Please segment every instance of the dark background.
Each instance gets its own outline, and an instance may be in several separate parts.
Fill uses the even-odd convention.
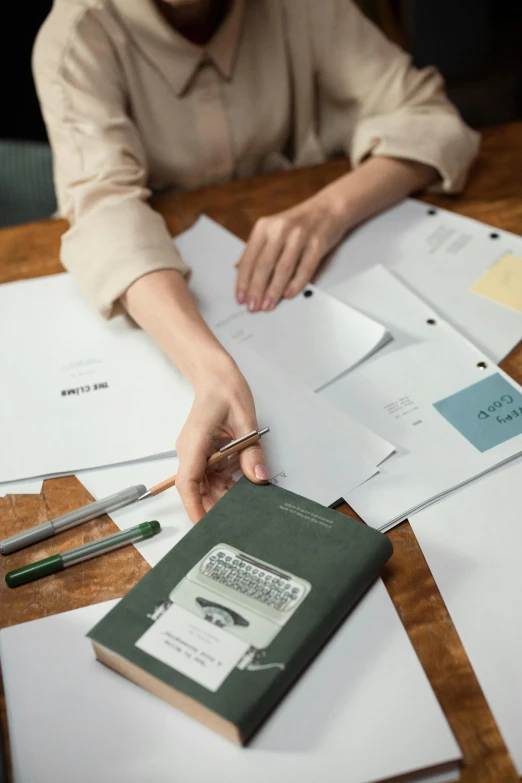
[[[449,94],[470,124],[478,127],[522,118],[522,0],[359,0],[359,4],[367,14],[383,27],[387,34],[411,52],[416,65],[436,64],[445,77]],[[51,8],[52,0],[36,0],[14,3],[10,0],[5,10],[0,39],[0,63],[4,87],[0,120],[0,138],[13,139],[45,140],[46,136],[31,75],[31,50],[37,31]]]
[[[3,9],[3,19],[0,25],[0,71],[3,75],[2,83],[4,87],[2,105],[0,112],[0,138],[17,139],[46,140],[46,134],[36,95],[31,72],[31,55],[33,43],[39,28],[50,11],[52,4],[51,0],[17,0],[7,0]]]

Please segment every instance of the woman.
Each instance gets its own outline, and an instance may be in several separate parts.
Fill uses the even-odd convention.
[[[332,154],[349,154],[354,169],[294,208],[257,221],[237,270],[236,298],[251,311],[272,309],[282,297],[294,297],[314,274],[323,257],[352,227],[411,193],[430,186],[454,193],[461,189],[478,144],[478,135],[466,127],[444,94],[441,79],[434,69],[415,70],[405,54],[385,39],[349,0],[57,0],[36,41],[33,62],[35,79],[54,154],[56,185],[61,212],[72,224],[62,240],[62,263],[74,274],[87,299],[107,318],[121,307],[150,335],[195,386],[194,405],[176,444],[180,460],[178,488],[190,518],[196,522],[231,483],[226,472],[205,475],[205,463],[217,440],[235,438],[258,426],[251,392],[235,364],[202,321],[186,284],[188,269],[175,249],[162,218],[146,203],[152,188],[192,188],[276,169],[319,163]],[[241,467],[252,481],[268,480],[261,447],[255,446],[241,454]]]

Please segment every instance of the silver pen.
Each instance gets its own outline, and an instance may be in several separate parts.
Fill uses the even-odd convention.
[[[94,502],[52,520],[40,524],[0,541],[0,552],[5,555],[15,552],[22,548],[51,537],[63,531],[107,513],[123,507],[137,501],[146,491],[145,485],[137,485],[123,490],[103,499]]]
[[[239,452],[258,441],[264,435],[269,432],[269,428],[266,427],[260,430],[254,430],[228,443],[207,459],[207,469],[218,463],[224,458]],[[143,500],[156,495],[174,486],[178,476],[174,475],[147,490],[138,500]]]

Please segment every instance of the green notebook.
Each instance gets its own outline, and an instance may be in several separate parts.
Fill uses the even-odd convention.
[[[241,744],[247,742],[376,577],[392,553],[392,543],[381,533],[339,513],[273,485],[256,485],[243,478],[89,633],[99,660],[229,739]]]

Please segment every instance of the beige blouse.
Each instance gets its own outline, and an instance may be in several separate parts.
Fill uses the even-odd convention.
[[[436,166],[445,192],[459,191],[478,146],[478,135],[467,127],[444,95],[441,77],[434,69],[414,70],[407,55],[387,40],[350,0],[236,0],[217,33],[206,47],[196,46],[171,29],[150,0],[56,0],[37,38],[33,58],[34,75],[54,155],[55,180],[60,211],[72,224],[62,239],[61,261],[75,276],[87,299],[106,317],[128,286],[147,272],[168,268],[188,272],[173,243],[163,220],[147,203],[152,188],[190,189],[271,170],[318,163],[333,155],[348,155],[355,167],[369,154],[405,158]]]

